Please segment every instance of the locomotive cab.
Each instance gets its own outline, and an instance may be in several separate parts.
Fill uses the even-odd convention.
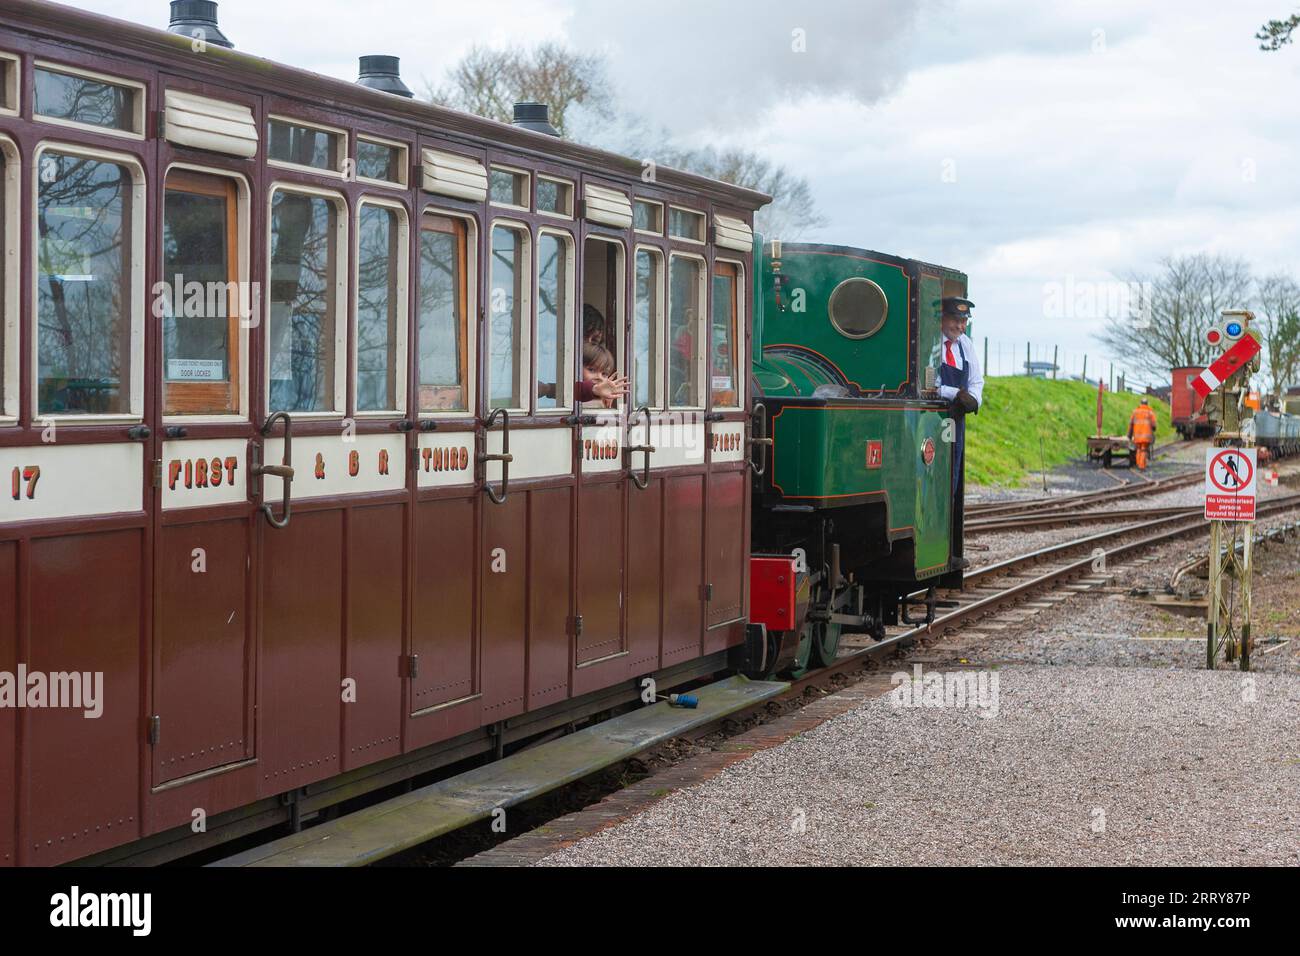
[[[961,588],[961,472],[954,473],[956,422],[935,388],[940,352],[941,299],[966,294],[967,276],[954,270],[863,249],[773,242],[761,251],[753,348],[755,428],[771,439],[767,468],[753,480],[752,620],[768,630],[764,666],[794,669],[833,662],[842,632],[858,632],[883,640],[886,625],[932,621],[939,588]],[[770,582],[784,577],[795,587],[793,600]]]

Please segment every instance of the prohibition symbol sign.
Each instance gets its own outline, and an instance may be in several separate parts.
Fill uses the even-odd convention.
[[[1243,488],[1250,487],[1254,480],[1254,467],[1250,460],[1235,449],[1230,449],[1220,452],[1211,459],[1208,476],[1215,487],[1226,493],[1239,494]]]
[[[1224,449],[1208,449],[1207,454],[1205,495],[1205,516],[1207,520],[1238,521],[1254,521],[1256,508],[1256,449]]]

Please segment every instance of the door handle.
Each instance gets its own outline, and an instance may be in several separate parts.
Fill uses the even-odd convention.
[[[484,447],[486,447],[486,433],[496,422],[499,417],[503,421],[502,438],[502,452],[498,454],[481,453],[476,457],[479,463],[484,464],[495,461],[502,463],[502,475],[500,496],[493,490],[488,482],[486,466],[483,472],[483,487],[492,503],[499,505],[505,502],[508,492],[510,465],[514,458],[510,451],[510,422],[508,409],[500,408],[492,412],[484,423]]]
[[[264,475],[270,475],[281,479],[283,484],[282,517],[277,520],[274,515],[272,506],[264,501],[260,509],[272,527],[278,529],[283,529],[288,526],[291,516],[291,486],[294,476],[294,469],[292,465],[292,421],[288,412],[276,412],[269,417],[261,430],[262,436],[269,436],[278,420],[283,421],[285,430],[282,464],[264,464],[261,459],[264,446],[259,443],[254,446],[250,474],[260,480]],[[259,499],[264,499],[264,482],[260,482]]]
[[[767,435],[767,409],[763,403],[759,402],[754,405],[751,420],[751,437],[746,441],[751,449],[751,454],[748,462],[751,470],[755,476],[761,477],[765,474],[768,462],[768,449],[774,447],[774,440]],[[757,457],[752,450],[757,448],[762,448],[762,463],[758,464]],[[757,435],[752,434],[759,431],[761,423],[761,434]]]
[[[651,409],[647,406],[643,406],[634,412],[629,423],[644,413],[645,421],[645,440],[646,444],[635,446],[629,444],[625,451],[626,463],[632,480],[638,489],[647,490],[650,480],[650,456],[656,451],[655,447],[649,444],[652,418]],[[640,478],[632,468],[632,455],[639,452],[644,455],[642,476]]]

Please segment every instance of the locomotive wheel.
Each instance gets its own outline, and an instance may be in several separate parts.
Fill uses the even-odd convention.
[[[807,627],[810,650],[811,667],[824,667],[829,666],[835,662],[842,631],[842,625],[824,622],[810,622]]]

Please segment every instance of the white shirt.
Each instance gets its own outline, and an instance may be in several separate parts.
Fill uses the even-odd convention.
[[[982,406],[982,392],[984,381],[979,360],[972,341],[963,333],[953,343],[953,355],[956,369],[961,370],[964,366],[964,361],[969,361],[970,369],[967,391],[973,396],[978,404]],[[956,387],[940,384],[939,389],[940,397],[949,401],[953,400],[959,391]],[[946,364],[946,349],[944,343],[948,340],[944,336],[939,345],[939,364]]]

